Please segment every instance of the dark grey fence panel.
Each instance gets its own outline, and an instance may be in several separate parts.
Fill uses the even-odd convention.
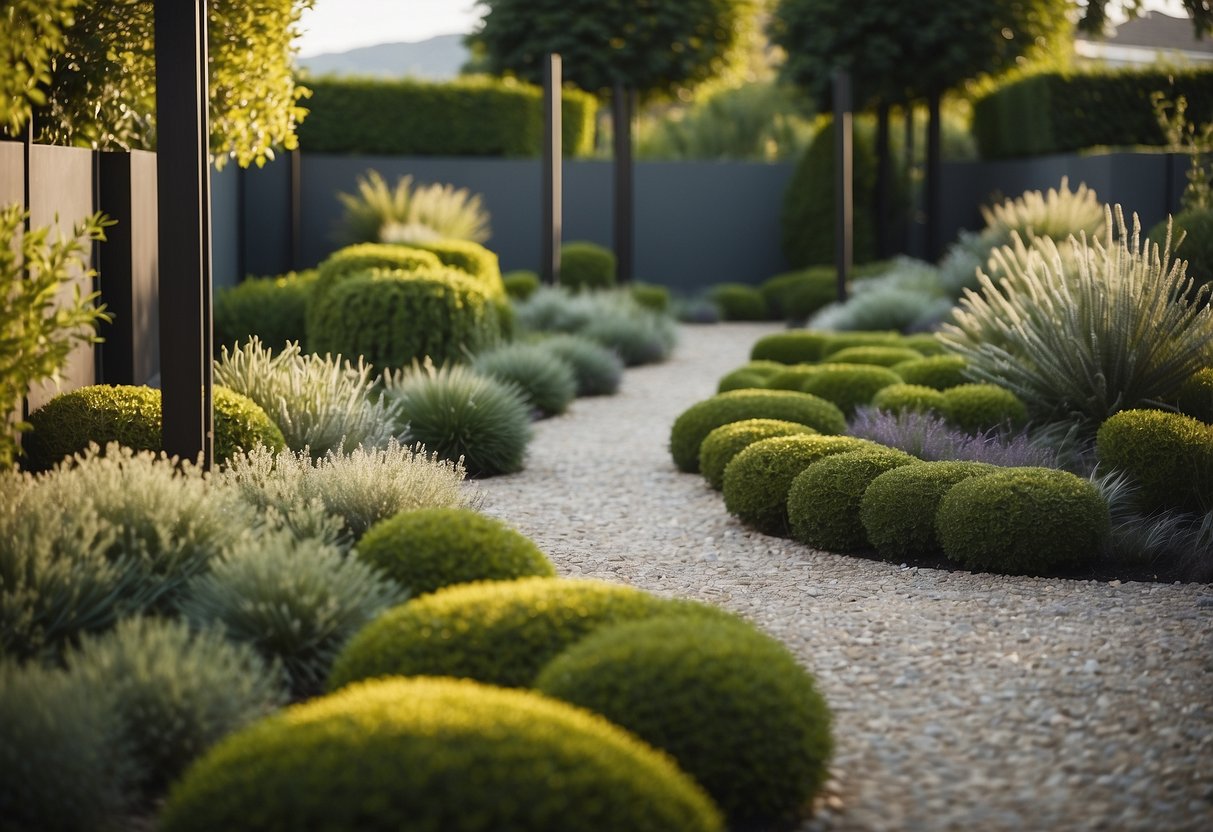
[[[244,278],[240,240],[240,228],[242,224],[240,190],[240,173],[237,166],[230,161],[223,169],[218,171],[211,169],[212,279],[214,290],[234,285]]]
[[[287,158],[281,158],[260,168],[254,167],[239,173],[243,178],[243,261],[248,275],[267,276],[289,271],[291,267],[290,212],[290,166]]]

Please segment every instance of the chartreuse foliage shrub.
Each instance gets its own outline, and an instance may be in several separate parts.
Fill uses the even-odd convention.
[[[436,370],[432,363],[384,376],[385,396],[399,404],[400,417],[397,425],[409,442],[418,444],[441,459],[454,463],[460,460],[471,476],[490,476],[517,472],[523,468],[526,449],[532,435],[529,406],[525,394],[517,385],[482,375],[465,366],[449,365]]]
[[[699,470],[712,488],[722,490],[724,473],[729,462],[742,450],[757,441],[777,436],[808,435],[818,433],[813,428],[798,423],[774,419],[747,419],[723,425],[711,431],[701,444],[699,454]]]
[[[833,356],[839,351],[854,347],[881,346],[901,346],[904,340],[903,336],[895,331],[859,331],[829,333],[822,347],[820,359],[834,361]]]
[[[722,321],[759,321],[768,319],[767,302],[761,292],[754,286],[738,283],[726,283],[713,286],[708,293],[708,297],[720,309]]]
[[[504,523],[469,509],[457,508],[431,508],[404,512],[375,524],[359,542],[357,549],[358,558],[396,581],[416,596],[454,584],[485,580],[509,580],[524,577],[555,577],[555,571],[550,561],[531,540]]]
[[[288,342],[301,342],[306,336],[306,312],[310,294],[317,280],[317,270],[308,270],[301,272],[292,272],[276,277],[250,277],[232,287],[224,287],[216,290],[213,313],[216,345],[232,346],[244,343],[254,336],[273,350],[279,350]]]
[[[774,276],[760,284],[759,289],[767,303],[769,318],[796,321],[804,320],[837,298],[837,273],[833,267],[820,266]]]
[[[577,390],[577,379],[570,363],[537,344],[516,342],[503,345],[476,356],[471,365],[475,371],[503,382],[510,383],[522,390],[528,406],[547,416],[563,413],[575,397]]]
[[[933,355],[912,360],[908,360],[891,367],[907,384],[920,385],[933,388],[937,390],[943,390],[963,384],[968,381],[964,374],[967,363],[965,359],[956,355]]]
[[[430,270],[441,268],[444,264],[433,253],[409,246],[375,243],[363,243],[344,247],[334,252],[317,266],[317,279],[309,298],[307,323],[309,334],[314,326],[314,314],[326,305],[329,292],[343,281],[351,277],[368,273],[376,269],[405,271]]]
[[[82,679],[89,689],[111,696],[138,774],[138,787],[147,799],[160,794],[199,756],[222,737],[276,710],[287,699],[279,670],[264,663],[249,647],[230,642],[219,628],[193,633],[186,622],[136,616],[120,622],[114,630],[99,637],[84,637],[79,647],[66,655],[67,672]]]
[[[865,491],[874,479],[887,471],[918,462],[908,454],[890,448],[871,447],[824,457],[808,466],[792,481],[787,498],[788,519],[792,538],[818,549],[834,552],[853,552],[869,548],[869,543],[860,516],[861,503]]]
[[[430,83],[409,79],[384,80],[331,78],[311,80],[307,83],[313,94],[307,103],[310,114],[299,132],[300,147],[311,152],[397,155],[486,156],[538,156],[542,153],[543,129],[542,88],[509,80],[476,77],[441,83]],[[592,151],[596,99],[575,89],[562,90],[563,147],[569,155],[584,155]]]
[[[934,332],[918,332],[904,335],[896,342],[901,346],[913,349],[923,357],[933,357],[947,354],[944,346],[935,336]]]
[[[567,580],[539,577],[508,581],[494,581],[455,585],[417,598],[382,615],[355,636],[338,657],[328,683],[331,690],[358,680],[387,675],[427,675],[464,677],[510,687],[530,685],[541,668],[564,649],[600,627],[613,623],[673,613],[706,617],[724,616],[728,613],[695,602],[661,599],[630,587],[591,580]]]
[[[1109,533],[1108,507],[1095,485],[1069,472],[1045,468],[1012,468],[960,481],[945,494],[936,513],[936,530],[945,556],[971,569],[1012,574],[1052,574],[1058,570],[1087,564],[1099,554]]]
[[[725,468],[722,487],[726,509],[747,524],[765,533],[780,536],[788,532],[788,491],[797,475],[816,461],[832,454],[872,447],[872,443],[852,437],[832,436],[795,435],[758,440],[739,452]]]
[[[539,691],[600,714],[668,754],[709,793],[733,825],[759,824],[795,818],[825,781],[832,748],[829,711],[810,674],[800,667],[786,647],[746,623],[722,620],[695,621],[665,616],[602,628],[566,650],[545,667],[534,682]]]
[[[1213,427],[1188,416],[1156,410],[1128,410],[1114,415],[1104,422],[1097,434],[1097,455],[1101,465],[1126,472],[1141,487],[1139,498],[1146,509],[1182,508],[1206,511],[1213,507]]]
[[[1013,392],[994,384],[964,384],[949,388],[943,392],[945,403],[944,413],[949,422],[962,430],[972,433],[979,433],[995,427],[1019,427],[1027,420],[1027,412],[1024,404]]]
[[[541,287],[540,278],[536,272],[528,270],[513,270],[502,275],[502,280],[507,294],[513,301],[525,301]]]
[[[821,360],[823,348],[830,335],[828,333],[805,330],[797,330],[766,335],[759,339],[752,348],[750,356],[752,360],[765,360],[788,364],[794,364],[815,362]]]
[[[879,474],[870,483],[862,494],[859,516],[868,541],[882,557],[893,559],[935,554],[940,549],[934,525],[939,502],[951,487],[962,480],[996,471],[997,466],[965,461],[938,461],[899,466]]]
[[[0,86],[0,126],[11,136],[17,136],[33,114],[34,106],[44,103],[44,93],[38,88],[49,81],[52,62],[65,46],[65,33],[74,23],[73,13],[80,0],[13,0],[6,5],[7,33],[0,45],[0,53],[8,70]]]
[[[804,384],[824,367],[831,365],[807,364],[788,365],[784,369],[769,376],[763,386],[768,389],[781,390],[790,390],[802,392]]]
[[[565,242],[561,247],[559,281],[560,285],[572,291],[591,289],[604,289],[613,287],[616,282],[616,258],[612,251],[598,244],[586,241]]]
[[[357,829],[373,832],[420,829],[472,832],[489,829],[624,832],[722,832],[721,816],[704,792],[669,759],[602,718],[532,692],[495,688],[462,679],[388,679],[362,684],[292,708],[227,739],[203,758],[174,789],[159,820],[163,832],[187,832],[222,829],[234,832],[285,832],[303,829]]]
[[[722,376],[718,383],[717,392],[723,393],[729,390],[766,387],[766,382],[775,375],[786,369],[786,365],[771,361],[759,360],[750,362]]]
[[[448,239],[416,243],[413,247],[431,253],[436,256],[443,266],[459,270],[469,275],[477,281],[490,299],[497,300],[505,300],[506,294],[499,264],[498,256],[491,250],[471,240]]]
[[[1198,371],[1188,378],[1180,387],[1176,397],[1176,406],[1180,412],[1206,423],[1213,423],[1213,368],[1205,368]]]
[[[872,365],[890,368],[905,361],[920,360],[924,357],[916,350],[909,347],[872,345],[847,347],[829,354],[829,362]]]
[[[900,376],[885,367],[862,365],[829,364],[821,367],[803,382],[800,388],[803,392],[817,396],[833,403],[849,416],[860,406],[868,404],[879,390],[901,382]]]
[[[897,414],[908,411],[947,414],[947,400],[942,392],[927,386],[899,383],[887,386],[878,391],[871,400],[871,406],[875,409]]]
[[[623,377],[624,365],[618,354],[597,342],[584,336],[572,334],[558,334],[545,338],[537,343],[539,347],[569,364],[576,379],[576,396],[587,396],[610,395],[616,393]]]
[[[700,445],[705,437],[714,429],[727,423],[756,418],[780,419],[804,424],[823,434],[840,434],[846,430],[845,417],[836,406],[815,396],[791,391],[756,390],[738,390],[720,394],[691,406],[676,419],[671,429],[670,446],[672,457],[679,470],[694,474],[698,469]]]

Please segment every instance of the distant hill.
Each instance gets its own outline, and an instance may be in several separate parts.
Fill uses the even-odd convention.
[[[460,67],[468,60],[468,51],[462,42],[464,35],[441,35],[416,43],[391,43],[358,48],[338,53],[329,53],[298,59],[299,66],[314,76],[325,75],[395,77],[411,77],[429,80],[448,80],[458,75]]]

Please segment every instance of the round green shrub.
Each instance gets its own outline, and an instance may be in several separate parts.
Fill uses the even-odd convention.
[[[317,279],[309,296],[307,308],[306,327],[309,337],[315,325],[313,317],[327,305],[328,295],[335,287],[348,278],[369,273],[374,270],[431,271],[442,267],[442,262],[433,254],[418,248],[392,244],[370,243],[361,243],[338,249],[317,266]]]
[[[641,283],[632,283],[629,289],[632,299],[641,306],[654,312],[665,313],[670,310],[672,301],[670,291],[665,286]]]
[[[433,254],[443,266],[456,269],[473,278],[481,287],[490,299],[496,301],[504,301],[507,297],[501,273],[497,254],[482,245],[468,240],[447,239],[414,244],[414,248]]]
[[[836,406],[817,397],[794,391],[738,390],[720,394],[691,406],[676,419],[671,429],[670,446],[672,457],[679,470],[689,473],[697,473],[700,446],[704,438],[714,429],[728,423],[753,418],[768,418],[795,422],[806,425],[823,434],[842,434],[846,429],[846,419]]]
[[[881,474],[898,467],[913,465],[917,460],[910,455],[890,448],[874,447],[831,455],[809,465],[792,482],[787,495],[788,521],[793,539],[824,551],[844,553],[868,549],[869,543],[860,516],[862,498],[870,483]]]
[[[214,386],[212,401],[213,406],[214,452],[216,461],[222,463],[241,453],[257,447],[265,447],[273,451],[283,450],[287,445],[281,431],[264,410],[251,399],[224,387]]]
[[[921,354],[908,347],[871,345],[847,347],[831,353],[828,357],[830,362],[881,366],[890,368],[900,363],[911,360],[921,359]]]
[[[472,363],[473,369],[482,374],[515,385],[521,389],[529,406],[548,416],[564,413],[577,394],[577,379],[569,362],[539,345],[518,342],[504,345],[476,356]]]
[[[997,427],[1018,427],[1025,423],[1027,418],[1026,406],[1014,393],[997,385],[989,384],[962,384],[943,391],[946,404],[945,415],[950,423],[967,432],[978,433]]]
[[[901,346],[903,337],[899,332],[891,330],[885,331],[855,331],[832,333],[828,334],[821,350],[820,360],[827,360],[834,361],[833,355],[839,351],[853,347],[874,346]]]
[[[723,321],[755,321],[766,320],[768,316],[766,300],[758,289],[750,285],[737,283],[726,283],[713,286],[708,293],[708,298],[719,307]]]
[[[755,388],[764,388],[766,380],[785,369],[786,365],[775,362],[760,360],[750,362],[727,373],[718,382],[718,393],[736,389]]]
[[[825,332],[798,330],[771,334],[762,337],[754,344],[750,356],[752,360],[767,360],[785,364],[814,363],[822,358],[822,351],[830,335]]]
[[[510,687],[529,686],[540,669],[566,647],[605,624],[674,612],[711,617],[728,613],[695,602],[661,599],[631,587],[590,580],[567,580],[537,577],[516,580],[461,584],[430,593],[391,610],[369,624],[349,642],[336,661],[328,685],[333,690],[355,681],[386,675],[454,676]]]
[[[742,450],[757,441],[778,436],[809,435],[818,433],[813,428],[798,423],[773,419],[750,419],[726,424],[711,431],[700,446],[699,459],[699,470],[712,488],[722,490],[724,473],[729,462]]]
[[[899,342],[900,345],[915,350],[920,356],[929,357],[945,355],[946,349],[933,332],[917,332],[907,335],[903,335]]]
[[[736,455],[725,468],[722,487],[726,509],[747,524],[765,533],[779,536],[786,535],[788,528],[788,491],[797,475],[814,462],[832,454],[873,447],[873,443],[852,437],[832,436],[794,435],[760,440],[751,444]]]
[[[967,383],[968,380],[963,373],[968,364],[963,357],[948,355],[936,355],[896,364],[892,368],[906,383],[925,386],[941,391]]]
[[[804,270],[777,275],[760,284],[759,289],[766,300],[770,318],[778,320],[802,321],[837,298],[837,271],[832,267],[812,267]]]
[[[799,364],[787,366],[781,371],[767,377],[765,385],[767,389],[777,389],[803,392],[803,387],[806,382],[820,371],[822,365],[814,364]]]
[[[1141,488],[1140,501],[1146,509],[1186,508],[1203,512],[1213,506],[1213,427],[1189,416],[1155,410],[1128,410],[1112,415],[1098,430],[1096,440],[1097,457],[1101,465],[1128,473]]]
[[[962,480],[996,471],[998,467],[986,464],[962,461],[940,461],[901,466],[882,473],[873,480],[863,494],[860,509],[860,518],[868,540],[882,557],[894,559],[935,554],[940,549],[935,530],[935,518],[939,503],[950,488]]]
[[[883,388],[876,393],[870,403],[876,409],[897,414],[905,412],[932,412],[942,414],[947,412],[947,400],[942,392],[927,386],[902,383],[896,383]]]
[[[1204,208],[1184,210],[1172,217],[1172,243],[1183,234],[1183,240],[1174,248],[1173,257],[1188,261],[1187,275],[1195,280],[1197,286],[1213,282],[1213,209]],[[1166,238],[1166,222],[1165,219],[1148,232],[1150,240],[1161,246]]]
[[[951,488],[940,501],[936,516],[936,532],[945,556],[972,569],[1011,574],[1047,574],[1088,563],[1098,555],[1109,533],[1109,512],[1103,497],[1092,483],[1066,471],[1046,468],[1010,468],[962,480]]]
[[[570,365],[576,378],[576,396],[586,396],[613,395],[617,392],[623,376],[624,366],[622,359],[614,352],[593,340],[576,334],[557,334],[538,342],[539,346]]]
[[[501,335],[498,311],[479,283],[459,270],[438,268],[434,270],[400,271],[381,271],[347,277],[329,292],[323,305],[309,318],[309,345],[313,352],[339,354],[351,358],[360,356],[378,369],[399,368],[428,357],[436,364],[461,360],[467,351],[477,352],[495,344]]]
[[[744,623],[721,621],[690,622],[676,617],[662,617],[606,627],[575,644],[548,664],[536,679],[536,690],[598,713],[669,755],[708,792],[733,825],[767,825],[794,819],[824,783],[832,747],[829,709],[811,677],[782,644]]]
[[[302,342],[306,334],[306,310],[311,291],[317,280],[317,270],[309,270],[297,273],[293,272],[277,277],[249,278],[231,287],[222,287],[216,291],[213,312],[216,347],[242,344],[255,336],[272,349],[280,350],[287,341]]]
[[[1196,372],[1183,383],[1176,394],[1176,406],[1180,412],[1206,423],[1213,423],[1213,368],[1205,368]]]
[[[527,270],[516,270],[503,274],[502,279],[506,293],[512,300],[525,301],[539,289],[541,285],[540,278],[535,272]]]
[[[565,243],[561,246],[559,284],[573,291],[610,288],[616,284],[616,257],[609,249],[591,242],[577,241]]]
[[[901,383],[901,378],[888,368],[868,365],[852,365],[836,364],[822,367],[802,384],[800,390],[831,402],[837,406],[849,417],[857,407],[869,404],[878,391],[891,385]]]
[[[359,558],[395,580],[415,596],[434,591],[449,585],[482,580],[509,580],[524,577],[554,577],[555,571],[550,561],[531,540],[504,523],[473,510],[460,508],[429,508],[404,512],[374,525],[359,541],[356,550]]]
[[[454,679],[391,679],[359,685],[292,708],[227,739],[198,762],[172,792],[158,823],[162,832],[286,832],[322,830],[478,832],[511,829],[533,832],[721,832],[720,813],[697,785],[665,757],[602,718],[529,691],[506,690]]]

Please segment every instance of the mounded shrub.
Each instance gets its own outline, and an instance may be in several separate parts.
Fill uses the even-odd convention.
[[[578,333],[616,352],[628,367],[662,362],[668,358],[676,343],[677,333],[672,320],[667,317],[636,306],[605,310],[601,316],[593,317]]]
[[[173,790],[159,821],[162,832],[282,832],[305,829],[356,829],[375,832],[421,829],[468,832],[492,829],[523,829],[535,832],[590,830],[597,832],[719,832],[723,827],[717,810],[699,787],[667,758],[602,718],[532,692],[501,689],[454,679],[391,679],[359,685],[292,708],[227,739],[204,757]]]
[[[878,391],[871,400],[872,407],[886,412],[899,413],[908,411],[919,412],[932,412],[943,414],[947,413],[947,400],[941,391],[922,385],[900,383],[887,386]]]
[[[1112,415],[1098,430],[1096,441],[1097,456],[1101,465],[1127,472],[1141,487],[1140,500],[1146,509],[1187,508],[1204,512],[1213,506],[1213,427],[1188,416],[1156,410],[1128,410]]]
[[[434,591],[453,584],[491,580],[509,580],[524,577],[554,577],[555,571],[550,561],[531,540],[504,523],[473,510],[460,508],[429,508],[402,513],[374,525],[357,544],[357,556],[397,582],[415,596]]]
[[[940,461],[901,466],[882,473],[870,482],[861,499],[860,518],[868,540],[882,557],[894,559],[934,554],[940,549],[935,529],[935,517],[940,501],[950,488],[962,480],[996,471],[998,467],[981,463],[958,461]]]
[[[220,288],[215,295],[213,314],[216,344],[230,346],[243,343],[255,336],[272,349],[279,350],[288,341],[302,342],[306,333],[306,311],[311,291],[317,281],[317,273],[314,269],[297,273],[293,272],[277,277],[248,278],[234,286]]]
[[[943,345],[932,332],[918,332],[901,336],[899,345],[913,349],[922,356],[929,357],[944,355],[946,351]]]
[[[612,623],[677,612],[689,615],[726,616],[725,612],[696,602],[661,599],[631,587],[590,580],[568,580],[541,577],[456,585],[419,597],[380,616],[352,639],[335,662],[328,686],[333,690],[358,680],[391,675],[454,676],[510,687],[529,686],[541,668],[564,649],[600,627]]]
[[[849,347],[833,352],[829,356],[830,362],[881,366],[890,368],[905,361],[921,359],[922,355],[910,347],[870,345]]]
[[[1178,239],[1182,233],[1183,238],[1174,249],[1173,255],[1188,262],[1187,274],[1199,285],[1213,283],[1213,208],[1183,210],[1172,218],[1172,229],[1173,239]],[[1165,219],[1149,232],[1150,239],[1161,246],[1166,239],[1167,225]]]
[[[459,270],[474,278],[491,300],[502,301],[507,298],[497,254],[484,246],[469,240],[448,239],[413,244],[413,247],[433,254],[443,266]]]
[[[870,547],[860,516],[861,503],[865,491],[874,479],[887,471],[917,462],[913,456],[890,448],[874,447],[827,456],[808,466],[793,481],[788,491],[787,509],[791,535],[795,540],[821,550],[841,553],[859,551]]]
[[[829,710],[813,679],[782,644],[745,623],[721,621],[688,621],[675,617],[661,617],[605,627],[566,650],[545,667],[534,684],[539,691],[601,714],[669,755],[709,793],[733,825],[765,824],[794,818],[825,781],[832,744]]]
[[[525,301],[541,287],[541,280],[536,272],[528,270],[513,270],[502,275],[503,285],[507,294],[511,300],[520,301]]]
[[[479,282],[458,269],[442,268],[432,270],[400,271],[380,271],[348,277],[328,292],[323,304],[312,312],[309,345],[313,352],[339,354],[349,357],[361,357],[378,369],[397,369],[428,357],[436,364],[463,359],[466,351],[477,352],[495,344],[501,335],[498,311]]]
[[[948,421],[961,429],[971,433],[979,433],[993,428],[1006,426],[1014,428],[1022,425],[1028,420],[1025,404],[1011,391],[994,384],[962,384],[943,391],[946,403],[946,413]]]
[[[374,243],[362,243],[339,248],[317,266],[317,281],[312,288],[308,303],[306,323],[309,341],[317,324],[316,316],[327,304],[328,294],[343,281],[352,277],[369,273],[377,269],[409,272],[441,269],[443,264],[434,254],[415,247],[394,244]]]
[[[672,301],[671,294],[668,288],[660,285],[640,283],[632,283],[629,289],[632,299],[641,306],[654,312],[665,313],[670,310]]]
[[[612,395],[616,393],[623,377],[624,367],[622,359],[613,351],[593,340],[580,335],[570,334],[557,334],[538,342],[538,346],[569,364],[576,379],[576,395],[580,397],[587,396]]]
[[[950,355],[934,355],[896,364],[892,368],[906,383],[930,387],[941,391],[964,384],[969,381],[963,373],[968,363],[963,357]]]
[[[280,429],[264,410],[250,398],[223,387],[215,386],[213,390],[214,453],[216,461],[222,463],[243,452],[262,446],[276,452],[286,448],[285,439]]]
[[[703,440],[713,429],[732,422],[756,418],[778,419],[804,424],[823,434],[842,434],[846,428],[845,417],[836,406],[817,397],[791,391],[751,390],[738,390],[720,394],[691,406],[676,419],[671,430],[670,446],[672,457],[679,470],[689,473],[697,473],[700,447]]]
[[[759,321],[768,319],[767,302],[761,292],[753,286],[739,283],[726,283],[713,286],[708,293],[708,297],[720,310],[722,319],[726,321]]]
[[[901,383],[901,378],[891,370],[879,366],[834,364],[822,367],[802,384],[801,390],[831,402],[837,406],[849,417],[857,407],[870,403],[874,395],[880,390],[891,385]]]
[[[798,364],[788,366],[782,370],[767,377],[765,387],[769,389],[791,390],[802,392],[804,384],[821,370],[822,365],[816,364]]]
[[[821,360],[824,347],[830,337],[830,333],[802,330],[769,334],[759,339],[752,348],[750,356],[752,360],[767,360],[785,364],[811,363]]]
[[[872,447],[872,443],[851,437],[796,435],[758,440],[738,453],[725,468],[722,487],[726,509],[747,524],[765,533],[779,536],[786,535],[788,530],[788,491],[797,475],[814,462],[832,454]]]
[[[1213,423],[1213,368],[1206,368],[1196,372],[1183,383],[1177,393],[1177,399],[1176,406],[1180,412],[1206,423]]]
[[[763,282],[759,287],[767,303],[769,316],[774,319],[802,321],[837,298],[837,273],[833,267],[812,267],[807,269],[778,275]]]
[[[1046,468],[1012,468],[960,481],[943,496],[936,517],[936,531],[945,556],[972,569],[1013,574],[1047,574],[1088,563],[1099,553],[1109,533],[1108,507],[1097,488],[1088,481],[1066,471]]]
[[[570,363],[540,345],[515,342],[477,355],[471,364],[475,371],[503,382],[515,384],[522,391],[528,405],[547,417],[565,412],[577,393],[577,379]]]
[[[587,241],[566,242],[561,246],[560,259],[559,285],[573,291],[579,291],[587,289],[606,289],[614,286],[616,282],[616,258],[612,251],[603,246]]]
[[[733,390],[752,389],[765,389],[767,380],[771,377],[768,374],[745,367],[741,367],[728,373],[719,380],[717,387],[717,393],[729,392]]]
[[[722,490],[724,473],[729,462],[742,450],[757,441],[778,436],[809,435],[818,433],[813,428],[798,423],[773,419],[750,419],[726,424],[711,431],[700,446],[699,459],[699,470],[712,488]]]
[[[839,351],[853,347],[878,346],[902,346],[903,337],[898,331],[855,331],[828,333],[826,340],[822,346],[820,360],[827,360],[834,361],[833,355]]]

